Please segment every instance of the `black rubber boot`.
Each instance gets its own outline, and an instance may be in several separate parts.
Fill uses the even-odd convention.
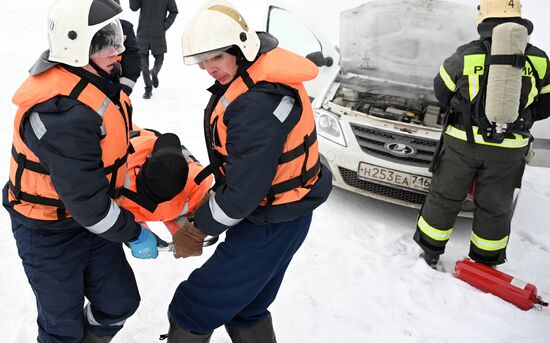
[[[433,269],[437,270],[437,266],[439,261],[440,256],[439,254],[427,251],[422,251],[424,252],[420,253],[419,257],[423,258],[428,265],[429,266]]]
[[[268,314],[265,319],[260,322],[254,326],[248,329],[239,329],[226,326],[226,330],[228,333],[233,343],[276,343],[276,339],[272,324],[272,320],[271,315]]]
[[[168,316],[170,325],[168,334],[167,335],[167,343],[209,343],[211,338],[212,333],[204,334],[197,334],[187,331],[183,329],[179,326],[177,324],[170,314]]]
[[[87,332],[87,333],[83,341],[83,343],[110,343],[114,336],[106,336],[100,337],[91,332]]]

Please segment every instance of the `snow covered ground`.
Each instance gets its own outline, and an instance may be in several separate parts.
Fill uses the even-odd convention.
[[[480,292],[447,273],[434,272],[418,259],[419,249],[412,239],[417,211],[362,197],[336,188],[328,201],[315,212],[309,236],[291,264],[277,299],[271,307],[276,333],[280,342],[454,342],[550,342],[550,309],[523,311],[491,295]],[[202,131],[202,110],[208,98],[205,88],[212,82],[208,75],[196,67],[185,67],[181,60],[179,43],[182,27],[198,6],[198,1],[178,0],[180,15],[168,33],[169,49],[160,78],[160,86],[147,101],[141,99],[143,85],[140,79],[133,96],[136,124],[177,133],[200,160],[206,160]],[[49,1],[27,0],[15,2],[4,1],[0,14],[2,51],[0,57],[3,73],[0,85],[0,145],[0,180],[7,180],[12,123],[15,110],[10,97],[26,76],[27,70],[47,44],[45,15]],[[550,301],[550,230],[547,213],[550,201],[550,180],[547,169],[529,167],[525,174],[523,187],[514,219],[507,263],[498,269],[537,285],[543,298]],[[167,253],[152,261],[137,260],[128,255],[137,277],[143,299],[139,309],[116,338],[115,342],[156,342],[159,334],[167,331],[166,310],[176,286],[207,259],[215,248],[206,248],[203,256],[176,260]],[[9,216],[2,209],[0,218],[0,342],[36,342],[36,313],[34,296],[26,280],[11,231]],[[451,271],[456,260],[467,254],[470,221],[460,218],[442,261],[446,270]],[[550,11],[547,0],[524,0],[525,13],[531,13],[538,34],[533,42],[548,51],[550,31],[543,19]],[[222,328],[216,331],[212,339],[214,343],[231,342]],[[333,10],[336,4],[328,2],[322,12],[337,20]],[[313,0],[298,3],[316,13]],[[360,1],[339,1],[346,8],[358,5]],[[234,0],[237,7],[251,4],[253,0]],[[125,17],[137,23],[135,13],[125,13]],[[152,225],[157,232],[167,238],[162,228]]]

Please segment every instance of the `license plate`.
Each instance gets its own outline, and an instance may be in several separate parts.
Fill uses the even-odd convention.
[[[358,177],[361,179],[374,180],[403,187],[428,192],[431,182],[431,178],[398,171],[360,162],[358,169]]]

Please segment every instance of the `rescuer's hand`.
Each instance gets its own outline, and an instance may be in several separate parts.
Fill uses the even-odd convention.
[[[176,221],[180,227],[173,236],[173,240],[176,249],[174,255],[176,258],[194,256],[200,256],[202,253],[204,239],[207,235],[197,228],[184,217],[179,217]]]
[[[152,232],[145,227],[141,226],[140,234],[136,240],[127,243],[129,246],[134,257],[142,259],[155,259],[158,255],[157,240]]]

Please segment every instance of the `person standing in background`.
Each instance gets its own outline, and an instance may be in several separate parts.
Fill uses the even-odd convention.
[[[431,188],[418,217],[414,239],[423,250],[421,256],[429,266],[435,269],[449,239],[462,202],[466,197],[471,184],[475,181],[475,208],[469,252],[469,257],[478,262],[492,267],[506,262],[506,250],[508,245],[514,204],[514,190],[521,187],[522,178],[532,142],[530,131],[535,122],[550,117],[550,78],[549,61],[546,53],[537,47],[528,43],[528,37],[533,30],[533,24],[521,16],[521,2],[517,0],[481,0],[478,9],[478,31],[481,38],[458,47],[456,52],[445,60],[434,80],[435,95],[442,106],[451,108],[450,118],[442,136],[442,147],[434,167]],[[500,79],[509,82],[497,88],[491,85],[491,72],[501,69]],[[514,53],[493,53],[495,47],[522,50]],[[506,75],[502,71],[501,66],[507,66]],[[490,96],[502,91],[499,96]]]
[[[145,85],[145,92],[142,97],[149,100],[152,96],[152,87],[157,88],[159,85],[158,75],[164,62],[164,55],[167,51],[166,32],[174,22],[178,12],[177,6],[175,0],[130,0],[130,7],[132,11],[136,11],[140,10],[138,27],[137,32],[137,40],[141,56],[141,68]],[[149,69],[149,50],[154,58],[154,64],[152,69]]]

